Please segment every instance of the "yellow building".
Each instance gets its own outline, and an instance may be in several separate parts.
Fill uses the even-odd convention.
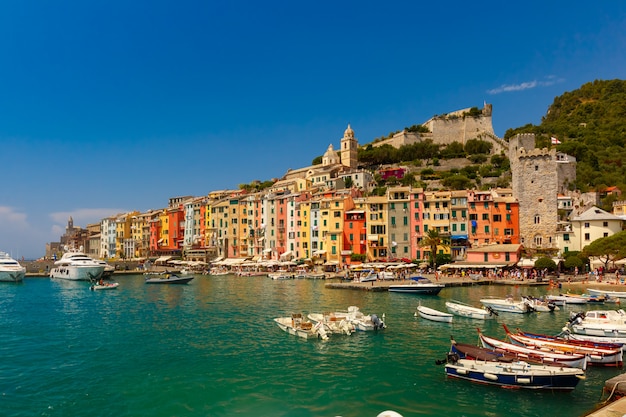
[[[366,198],[365,210],[366,212],[367,238],[367,261],[385,261],[389,256],[389,242],[387,226],[388,210],[388,201],[387,196],[370,196]]]

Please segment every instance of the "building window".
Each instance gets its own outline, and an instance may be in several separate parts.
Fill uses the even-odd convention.
[[[501,222],[501,215],[499,214],[495,215],[493,215],[493,221],[496,222]]]
[[[505,261],[508,262],[510,261],[510,254],[511,253],[507,252],[505,254]]]
[[[569,241],[570,240],[569,238],[569,234],[564,234],[563,236],[563,240],[565,241]]]
[[[584,224],[584,228],[588,228],[590,227],[590,223],[589,222],[585,222]]]
[[[608,222],[606,221],[603,222],[603,227],[608,227]]]
[[[489,258],[488,260],[488,253],[484,253],[484,262],[488,262]]]
[[[482,220],[486,220],[485,221],[489,220],[489,215],[487,213],[483,213],[482,216]]]
[[[540,224],[540,217],[539,215],[535,215],[534,218],[534,224]]]
[[[584,239],[585,241],[589,241],[590,239],[590,235],[589,233],[585,233],[584,235]]]

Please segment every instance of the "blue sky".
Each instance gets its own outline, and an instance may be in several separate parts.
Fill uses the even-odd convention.
[[[166,207],[169,197],[187,195],[199,196],[218,189],[237,188],[239,184],[281,177],[288,169],[307,166],[332,143],[336,148],[349,122],[360,144],[447,112],[492,102],[494,130],[501,137],[507,129],[539,122],[555,97],[596,79],[625,79],[626,64],[626,1],[604,1],[592,4],[580,1],[473,2],[359,1],[133,1],[23,1],[0,2],[0,141],[2,152],[3,191],[0,197],[0,249],[30,260],[44,255],[46,242],[58,241],[71,215],[79,227],[117,213]]]

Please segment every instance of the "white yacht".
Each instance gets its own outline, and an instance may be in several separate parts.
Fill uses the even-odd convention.
[[[22,266],[15,260],[5,252],[0,252],[0,281],[5,282],[19,282],[23,281],[26,272],[26,268]]]
[[[102,263],[90,257],[83,253],[82,248],[78,250],[74,249],[66,249],[66,253],[64,253],[61,259],[55,262],[55,266],[50,273],[50,278],[84,281],[95,281],[102,277],[105,267]]]

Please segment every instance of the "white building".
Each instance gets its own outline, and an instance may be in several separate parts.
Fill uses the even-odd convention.
[[[623,220],[619,217],[614,215],[594,206],[584,212],[580,215],[571,219],[571,227],[565,227],[563,231],[558,237],[557,242],[562,253],[573,251],[581,251],[584,247],[601,238],[610,236],[621,231]]]

